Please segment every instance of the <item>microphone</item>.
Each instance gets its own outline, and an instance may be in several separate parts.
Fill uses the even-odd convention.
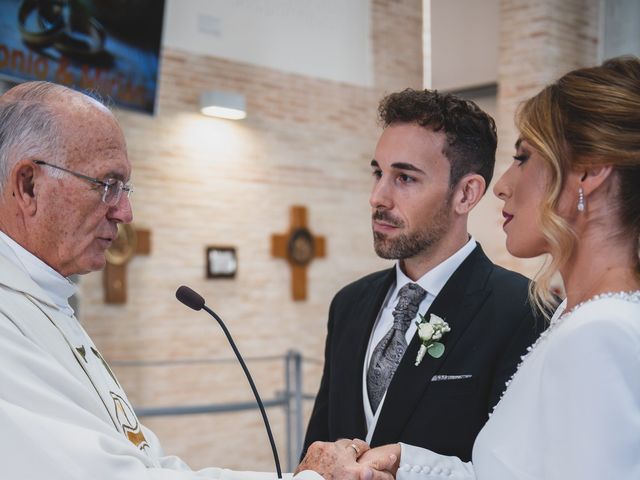
[[[179,301],[187,306],[192,309],[198,311],[202,309],[205,305],[205,301],[203,297],[189,287],[183,285],[178,288],[176,292],[176,297]],[[217,321],[221,322],[220,320]]]
[[[178,288],[176,292],[176,298],[188,307],[198,311],[203,309],[211,315],[217,321],[224,332],[244,372],[246,376],[254,395],[262,416],[268,436],[273,455],[278,478],[282,480],[282,474],[278,455],[269,422],[263,404],[247,367],[227,328],[221,318],[212,310],[206,306],[204,298],[190,288],[183,285]]]

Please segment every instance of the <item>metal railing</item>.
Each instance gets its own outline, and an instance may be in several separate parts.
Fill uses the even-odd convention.
[[[275,398],[262,398],[265,409],[276,407],[283,407],[286,423],[286,451],[287,470],[292,471],[297,465],[302,450],[304,438],[303,409],[303,402],[307,400],[313,400],[316,396],[303,393],[303,362],[320,363],[316,360],[303,357],[299,351],[289,350],[285,356],[255,357],[244,358],[246,362],[284,360],[284,373],[285,391],[275,391]],[[258,404],[254,401],[221,403],[187,406],[143,407],[137,407],[136,412],[140,417],[227,413],[247,410],[258,409]],[[126,367],[143,367],[170,366],[208,363],[237,362],[233,359],[195,359],[156,361],[117,361],[111,362],[113,366]]]

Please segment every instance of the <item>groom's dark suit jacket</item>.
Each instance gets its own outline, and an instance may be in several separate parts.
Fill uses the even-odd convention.
[[[494,265],[478,245],[449,279],[426,313],[433,313],[445,319],[452,330],[441,339],[446,351],[439,360],[426,355],[419,367],[414,364],[420,341],[415,334],[390,384],[371,442],[372,446],[401,442],[423,447],[445,455],[454,455],[466,461],[470,460],[474,440],[500,397],[526,349],[537,337],[543,328],[543,320],[534,318],[527,296],[528,278]],[[362,390],[363,366],[371,331],[390,287],[395,280],[395,268],[369,275],[343,288],[335,297],[330,307],[323,376],[307,431],[304,450],[315,440],[332,441],[342,438],[366,438],[366,428]]]

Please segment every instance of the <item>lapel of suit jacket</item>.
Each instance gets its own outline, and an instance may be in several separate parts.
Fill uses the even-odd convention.
[[[346,343],[341,348],[342,354],[340,360],[342,373],[338,376],[339,384],[338,388],[340,399],[340,404],[336,410],[337,416],[334,431],[352,433],[354,437],[364,438],[366,434],[366,423],[364,411],[362,391],[362,379],[364,362],[371,332],[390,287],[395,280],[395,268],[392,268],[370,283],[365,293],[358,298],[352,299],[355,303],[352,311],[356,312],[351,318],[345,319],[345,331],[342,337]]]
[[[486,280],[492,265],[478,244],[472,252],[451,276],[424,316],[428,319],[431,313],[438,315],[448,323],[451,329],[441,341],[445,346],[445,351],[442,357],[435,359],[427,354],[419,366],[414,365],[420,341],[416,331],[389,386],[371,442],[372,446],[397,442],[406,424],[411,417],[417,404],[423,396],[430,383],[431,378],[438,372],[474,317],[489,292],[485,288]]]

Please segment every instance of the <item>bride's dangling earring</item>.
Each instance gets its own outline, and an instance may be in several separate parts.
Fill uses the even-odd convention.
[[[584,192],[582,187],[579,187],[578,194],[578,199],[577,210],[580,212],[584,212],[586,207],[585,201]]]

